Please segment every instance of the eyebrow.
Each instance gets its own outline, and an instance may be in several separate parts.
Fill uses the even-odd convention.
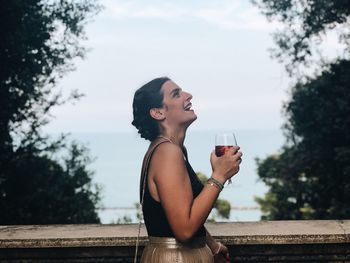
[[[176,88],[174,89],[170,92],[171,97],[172,96],[174,96],[176,92],[180,91],[181,89],[180,88]]]

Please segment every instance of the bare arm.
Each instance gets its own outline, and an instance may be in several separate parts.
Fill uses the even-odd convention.
[[[206,242],[208,246],[211,250],[214,254],[216,250],[217,251],[219,245],[217,241],[213,238],[206,228],[205,227],[206,233]]]
[[[220,191],[217,187],[206,185],[197,197],[193,198],[191,186],[181,149],[175,145],[170,143],[166,143],[159,146],[156,150],[152,159],[150,169],[150,175],[154,183],[158,197],[165,211],[169,223],[176,238],[181,241],[185,241],[191,238],[199,228],[206,220]],[[223,183],[238,171],[240,161],[238,161],[241,155],[232,151],[232,155],[218,158],[212,154],[211,160],[213,168],[213,174],[212,176]],[[237,152],[238,146],[235,150]]]
[[[206,233],[206,242],[208,246],[211,250],[214,256],[214,262],[230,262],[229,252],[228,251],[227,247],[222,244],[221,243],[216,241],[211,235],[205,227]]]

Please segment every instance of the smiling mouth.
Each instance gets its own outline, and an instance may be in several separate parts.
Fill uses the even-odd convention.
[[[190,103],[184,107],[185,111],[189,111],[193,110],[192,107],[192,103]]]

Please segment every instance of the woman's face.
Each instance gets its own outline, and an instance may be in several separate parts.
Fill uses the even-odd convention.
[[[191,123],[197,119],[197,117],[192,107],[191,98],[192,100],[192,95],[189,93],[182,90],[177,84],[170,80],[164,83],[161,89],[163,93],[163,103],[164,113],[167,121],[170,123],[189,126]]]

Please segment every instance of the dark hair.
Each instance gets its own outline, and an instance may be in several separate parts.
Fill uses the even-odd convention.
[[[150,109],[155,108],[161,108],[163,104],[163,93],[161,92],[161,88],[164,83],[170,79],[166,77],[160,77],[152,80],[144,85],[135,92],[133,102],[133,119],[132,123],[137,129],[142,138],[152,141],[160,134],[159,127],[157,121],[152,118],[150,114]]]

